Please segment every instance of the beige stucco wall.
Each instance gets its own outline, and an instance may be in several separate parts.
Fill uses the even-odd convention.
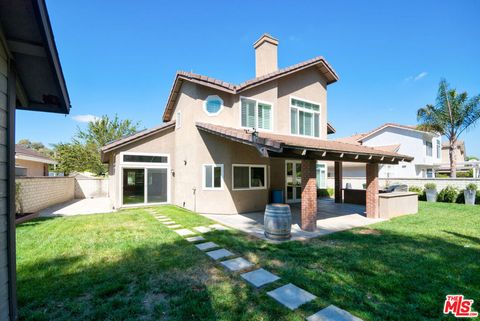
[[[45,166],[49,166],[43,163],[26,160],[18,159],[15,160],[16,166],[25,167],[27,170],[27,176],[31,177],[38,176],[49,176],[45,174]],[[48,174],[48,170],[47,169],[47,174]]]
[[[75,182],[74,197],[77,199],[91,198],[106,197],[108,196],[109,182],[109,178],[94,178],[96,177],[88,178],[80,178],[76,177]]]
[[[247,97],[271,103],[273,107],[273,131],[277,133],[290,134],[290,96],[319,103],[321,107],[321,121],[320,138],[327,139],[326,82],[319,71],[314,67],[277,81],[273,81],[246,91],[240,95],[232,95],[189,82],[184,82],[180,91],[172,118],[182,125],[174,130],[126,146],[116,151],[115,156],[110,158],[110,165],[109,169],[110,183],[109,193],[116,207],[120,207],[119,153],[123,151],[170,154],[170,165],[173,172],[171,179],[171,203],[202,213],[213,213],[230,214],[261,210],[269,200],[270,187],[285,189],[285,159],[262,158],[255,148],[227,140],[214,135],[199,131],[195,125],[196,122],[205,122],[230,127],[240,127],[240,97]],[[237,191],[232,188],[232,164],[261,164],[267,166],[267,188],[260,190],[247,190]],[[203,164],[223,164],[224,169],[223,190],[203,190]],[[204,111],[204,102],[209,95],[218,95],[224,102],[222,111],[216,116],[209,116]],[[180,113],[181,120],[176,119]]]
[[[68,201],[74,199],[75,178],[71,177],[28,177],[24,178],[17,178],[15,182],[20,184],[20,200],[22,207],[24,213],[33,213],[41,210],[53,205]]]
[[[450,157],[449,150],[448,146],[447,148],[442,147],[441,154],[442,152],[442,162],[448,164],[450,161]],[[457,162],[461,162],[465,161],[465,156],[461,149],[457,147],[457,148],[455,151],[456,160]]]
[[[380,218],[387,219],[393,218],[399,216],[418,213],[418,193],[402,192],[395,193],[379,194],[379,210],[378,210]]]

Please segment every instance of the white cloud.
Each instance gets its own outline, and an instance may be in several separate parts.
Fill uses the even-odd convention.
[[[414,77],[414,81],[417,81],[425,77],[425,75],[426,77],[428,73],[424,71],[424,72],[419,73],[418,75]]]
[[[101,118],[90,114],[86,114],[84,115],[79,115],[71,116],[72,119],[78,122],[85,123],[96,121]]]
[[[419,73],[419,74],[407,77],[404,79],[404,83],[407,83],[413,81],[417,81],[422,79],[428,75],[428,73],[424,71],[424,72]]]

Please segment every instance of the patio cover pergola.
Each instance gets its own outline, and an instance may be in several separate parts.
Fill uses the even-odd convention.
[[[308,231],[316,230],[317,199],[316,182],[316,161],[335,161],[335,202],[342,202],[342,162],[358,162],[366,164],[366,213],[368,218],[378,218],[378,195],[379,191],[378,164],[397,164],[401,161],[412,161],[413,157],[399,154],[391,151],[359,145],[321,139],[277,134],[262,132],[253,132],[242,129],[226,127],[214,124],[197,122],[196,125],[199,130],[236,142],[255,147],[263,157],[294,159],[301,159],[301,185],[302,189],[301,196],[301,228]]]

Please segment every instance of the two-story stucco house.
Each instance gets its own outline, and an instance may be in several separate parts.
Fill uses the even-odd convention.
[[[336,161],[338,188],[341,188],[341,161],[351,161],[367,163],[371,197],[367,204],[367,215],[377,216],[378,164],[384,163],[393,164],[403,160],[408,162],[412,157],[356,144],[350,144],[328,140],[327,135],[333,128],[328,125],[327,87],[338,80],[337,74],[322,56],[281,69],[277,68],[277,52],[278,40],[265,33],[254,45],[256,64],[256,77],[237,85],[189,72],[177,72],[163,115],[164,124],[108,144],[102,148],[102,160],[109,164],[110,196],[116,207],[170,203],[203,213],[233,214],[261,210],[270,200],[271,189],[284,190],[285,202],[301,202],[302,212],[302,228],[310,230],[315,228],[317,207],[316,198],[316,161]]]
[[[367,146],[411,156],[415,159],[410,162],[399,162],[399,164],[384,164],[379,167],[379,178],[431,178],[435,177],[435,172],[440,166],[442,162],[442,150],[441,135],[419,130],[414,126],[409,126],[392,123],[386,123],[367,133],[358,134],[343,138],[337,139],[337,141],[345,142]],[[343,170],[344,178],[358,178],[365,177],[365,166],[357,163],[344,164]],[[334,176],[331,171],[330,176]]]

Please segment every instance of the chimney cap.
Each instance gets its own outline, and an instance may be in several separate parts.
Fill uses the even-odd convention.
[[[278,46],[278,39],[274,38],[274,37],[267,33],[264,33],[254,44],[254,49],[255,49],[265,42],[268,42],[274,45]]]

